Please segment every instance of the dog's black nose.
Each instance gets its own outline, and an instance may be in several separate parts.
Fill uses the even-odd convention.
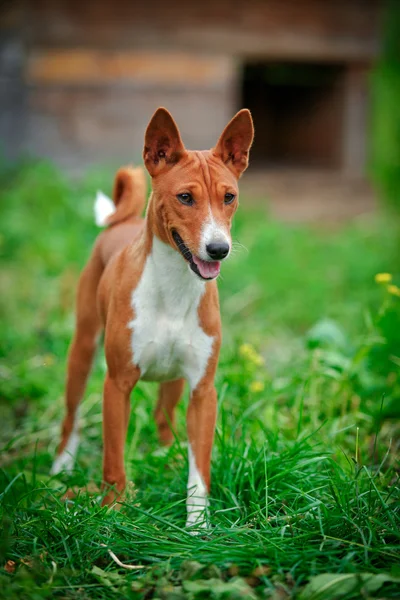
[[[206,250],[211,259],[216,260],[220,260],[224,258],[228,255],[229,251],[229,244],[225,242],[215,242],[206,245]]]

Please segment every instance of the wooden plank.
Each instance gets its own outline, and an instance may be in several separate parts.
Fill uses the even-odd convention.
[[[42,84],[113,84],[121,82],[126,82],[167,84],[173,86],[182,84],[186,86],[195,85],[204,86],[216,84],[223,85],[232,78],[233,64],[231,59],[221,56],[204,56],[196,54],[192,55],[180,52],[157,52],[111,51],[80,49],[54,49],[33,52],[28,58],[27,69],[27,83]]]
[[[64,167],[78,170],[95,163],[119,165],[130,161],[141,162],[145,128],[155,110],[161,105],[165,106],[171,111],[179,126],[184,143],[189,148],[210,148],[215,145],[221,132],[235,111],[234,96],[229,85],[225,89],[207,88],[180,89],[165,86],[153,87],[145,91],[126,86],[115,87],[111,86],[40,86],[30,86],[29,95],[29,119],[25,147],[28,152],[38,156],[48,157]]]
[[[356,66],[350,66],[346,76],[344,94],[344,106],[342,144],[342,167],[345,172],[364,175],[366,166],[368,109],[369,107],[368,88],[368,72],[365,68]]]
[[[317,59],[321,56],[326,59],[342,59],[361,60],[373,58],[378,51],[381,4],[380,0],[245,0],[203,0],[199,2],[184,0],[153,0],[149,2],[133,2],[129,0],[115,0],[111,2],[99,2],[95,0],[29,0],[31,7],[29,33],[32,46],[49,46],[115,48],[172,48],[188,51],[223,53],[233,56],[248,55],[271,57],[279,56]]]

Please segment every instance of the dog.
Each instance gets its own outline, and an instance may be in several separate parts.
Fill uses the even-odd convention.
[[[221,264],[231,252],[231,222],[238,205],[238,180],[247,167],[254,131],[251,115],[247,109],[240,110],[227,125],[214,148],[207,151],[190,151],[185,148],[175,121],[165,108],[159,108],[150,120],[145,134],[143,160],[153,184],[145,219],[140,218],[145,202],[146,181],[143,169],[123,168],[116,173],[112,201],[99,192],[95,205],[96,223],[108,226],[99,236],[78,284],[76,329],[69,351],[66,386],[66,413],[63,421],[61,439],[52,469],[53,474],[72,469],[79,444],[77,410],[84,391],[100,332],[104,328],[104,342],[107,367],[103,397],[103,504],[117,503],[125,490],[124,446],[130,411],[130,394],[140,379],[160,383],[155,415],[160,441],[169,445],[173,440],[175,407],[182,395],[185,381],[189,383],[190,395],[187,417],[189,468],[187,491],[187,527],[207,527],[208,496],[210,485],[210,463],[216,420],[217,398],[214,382],[221,343],[221,326],[217,284]]]

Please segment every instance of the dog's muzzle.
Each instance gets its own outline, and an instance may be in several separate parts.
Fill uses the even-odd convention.
[[[179,251],[188,263],[192,271],[199,277],[204,280],[210,280],[214,279],[219,275],[220,269],[220,262],[215,260],[211,261],[205,261],[194,255],[192,253],[186,245],[181,237],[176,230],[172,230],[172,236]]]

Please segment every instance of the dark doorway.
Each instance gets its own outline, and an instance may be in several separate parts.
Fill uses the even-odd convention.
[[[345,67],[341,65],[298,63],[251,62],[244,65],[242,84],[242,105],[250,109],[253,115],[256,133],[251,164],[257,166],[325,167],[339,168],[341,160],[343,122],[343,96]]]

